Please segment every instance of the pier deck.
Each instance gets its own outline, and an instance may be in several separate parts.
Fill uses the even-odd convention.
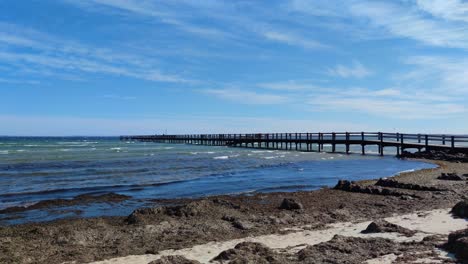
[[[245,134],[198,134],[176,135],[151,135],[129,136],[121,136],[121,140],[130,140],[145,141],[167,143],[178,143],[204,145],[274,149],[322,152],[325,145],[331,146],[331,149],[327,148],[327,152],[337,152],[337,146],[344,146],[344,153],[350,153],[350,146],[355,145],[361,146],[361,151],[364,156],[366,153],[366,146],[377,146],[379,155],[384,155],[384,148],[389,147],[396,148],[397,155],[406,149],[427,150],[451,150],[461,152],[468,152],[468,135],[413,134],[371,132],[333,132],[329,133],[267,133]]]

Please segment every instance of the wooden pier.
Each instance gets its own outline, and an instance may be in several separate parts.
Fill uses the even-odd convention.
[[[154,142],[167,143],[177,143],[203,145],[218,146],[243,147],[276,150],[287,150],[324,152],[322,151],[337,153],[337,146],[342,146],[342,152],[349,154],[351,146],[355,145],[360,146],[361,152],[364,156],[366,153],[366,146],[377,146],[379,155],[384,155],[384,148],[393,147],[398,155],[406,149],[413,149],[418,151],[427,150],[451,150],[461,152],[468,153],[468,135],[411,134],[374,132],[334,132],[330,133],[268,133],[246,134],[198,134],[176,135],[152,135],[130,136],[121,136],[121,140],[130,140]]]

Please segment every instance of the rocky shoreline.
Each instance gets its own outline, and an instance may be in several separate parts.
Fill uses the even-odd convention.
[[[377,181],[346,182],[342,181],[334,188],[327,188],[310,192],[278,193],[232,196],[220,196],[191,200],[165,200],[167,206],[137,209],[128,217],[104,217],[85,219],[62,220],[46,223],[37,223],[0,227],[0,263],[84,263],[131,255],[154,254],[166,250],[177,250],[211,242],[232,240],[274,234],[289,234],[297,227],[308,230],[321,230],[332,224],[347,222],[376,221],[373,230],[387,230],[394,227],[382,223],[382,218],[422,211],[450,208],[467,197],[468,163],[437,161],[439,168],[400,174],[394,177]],[[299,252],[291,253],[280,252],[255,244],[244,244],[223,255],[217,261],[223,263],[276,263],[323,263],[356,263],[361,263],[365,260],[394,253],[400,255],[396,263],[405,263],[403,249],[430,249],[448,242],[447,236],[437,236],[406,244],[374,238],[370,240],[337,236],[325,243],[306,247]],[[464,246],[467,238],[462,233],[452,237],[446,248],[451,250],[462,259],[465,251],[457,253]],[[167,257],[154,263],[194,263],[177,257]],[[443,174],[456,174],[461,177],[461,181],[438,179]],[[344,248],[342,252],[352,252],[342,255],[335,253],[332,248]],[[248,257],[243,262],[231,256]],[[251,252],[265,252],[261,254],[251,254]]]

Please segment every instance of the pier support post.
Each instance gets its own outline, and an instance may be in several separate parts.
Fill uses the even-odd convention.
[[[381,132],[379,132],[380,145],[379,146],[380,151],[378,152],[380,152],[380,156],[384,156],[384,148],[383,137],[383,133]]]
[[[318,136],[318,141],[317,145],[318,149],[318,152],[321,152],[322,148],[321,139],[322,141],[322,133],[319,133]]]
[[[425,150],[428,151],[429,144],[429,140],[428,135],[425,135]]]
[[[296,133],[296,149],[297,151],[300,147],[299,141],[300,139],[300,134],[298,138],[298,133]]]
[[[347,131],[346,134],[346,154],[349,154],[350,150],[350,142],[349,144],[350,139],[350,135]]]
[[[362,155],[365,155],[365,146],[364,142],[365,136],[364,132],[361,132],[361,139],[362,143],[361,145],[362,151]]]
[[[335,144],[336,138],[336,133],[332,133],[332,142],[333,140],[332,147],[332,152],[335,153],[336,151],[336,142]]]
[[[401,152],[402,154],[405,150],[404,141],[404,134],[400,134],[400,140]]]

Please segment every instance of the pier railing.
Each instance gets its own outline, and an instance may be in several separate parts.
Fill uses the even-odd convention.
[[[383,155],[383,151],[385,147],[395,147],[398,153],[406,149],[428,150],[433,149],[456,150],[464,152],[468,151],[468,135],[426,134],[391,133],[379,132],[330,132],[328,133],[266,133],[244,134],[196,134],[174,135],[152,135],[130,136],[122,136],[121,139],[128,140],[148,141],[170,143],[178,143],[240,147],[245,147],[275,149],[310,151],[324,151],[324,145],[331,145],[331,152],[336,152],[336,146],[341,145],[345,146],[345,152],[349,153],[351,145],[361,145],[362,149],[362,154],[365,154],[365,147],[369,145],[376,145],[380,154]]]

